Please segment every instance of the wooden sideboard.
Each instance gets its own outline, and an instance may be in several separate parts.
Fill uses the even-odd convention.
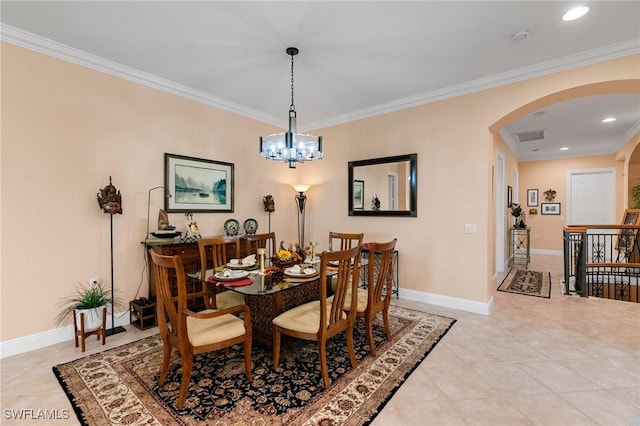
[[[149,265],[149,300],[156,301],[156,284],[155,277],[150,266],[152,262],[147,250],[151,249],[158,254],[174,256],[177,255],[181,257],[185,272],[188,273],[200,270],[200,256],[197,242],[184,243],[174,239],[160,239],[155,238],[145,240],[143,243],[147,252],[147,265]],[[187,280],[187,292],[192,293],[201,291],[202,287],[202,283],[198,280]],[[240,257],[246,256],[247,251],[245,237],[240,235]],[[232,256],[235,249],[234,243],[230,242],[227,248],[228,255]],[[173,280],[172,294],[177,297],[177,291],[175,277]],[[209,255],[207,261],[210,263],[211,259]],[[190,306],[190,308],[197,308],[198,306]],[[231,240],[234,237],[225,237]]]

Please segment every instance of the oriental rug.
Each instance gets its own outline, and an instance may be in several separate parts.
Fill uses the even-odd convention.
[[[526,295],[546,298],[550,298],[551,286],[551,276],[549,272],[545,273],[531,270],[516,269],[512,268],[497,289],[499,291]]]
[[[180,385],[181,369],[178,355],[175,349],[166,384],[159,388],[157,383],[162,355],[162,343],[158,335],[53,367],[54,372],[67,395],[81,423],[87,425],[127,424],[132,425],[285,425],[290,426],[306,424],[345,425],[368,425],[406,379],[457,320],[428,313],[392,306],[389,312],[392,340],[387,342],[381,320],[373,326],[378,356],[370,357],[363,320],[357,319],[354,336],[358,366],[351,368],[343,335],[330,339],[327,349],[331,386],[325,390],[321,380],[316,343],[296,339],[283,341],[280,369],[273,370],[271,350],[254,345],[252,350],[253,380],[247,382],[241,346],[229,350],[195,356],[192,378],[184,409],[178,410],[175,406]]]

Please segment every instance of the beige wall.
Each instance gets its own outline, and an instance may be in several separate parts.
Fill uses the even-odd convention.
[[[559,160],[524,162],[519,165],[520,174],[519,185],[521,203],[526,216],[527,224],[531,229],[531,248],[539,250],[563,250],[562,231],[566,224],[567,194],[567,174],[569,170],[612,168],[616,166],[613,154],[607,155],[583,157]],[[544,192],[549,189],[555,190],[557,194],[554,202],[561,203],[561,215],[541,215],[541,206],[536,207],[538,214],[534,215],[528,214],[531,207],[526,206],[526,189],[539,189],[539,203],[547,202],[544,197]]]
[[[638,78],[639,56],[629,57],[316,131],[325,138],[325,160],[289,169],[282,163],[264,161],[257,153],[257,136],[273,132],[272,126],[3,43],[2,48],[2,100],[1,325],[1,342],[53,329],[56,299],[71,292],[73,283],[94,276],[109,278],[109,217],[99,210],[95,195],[113,176],[113,184],[122,192],[124,213],[114,217],[115,283],[125,301],[147,292],[141,243],[146,227],[148,188],[163,184],[163,152],[236,163],[235,212],[230,214],[194,214],[204,235],[221,234],[224,220],[257,218],[262,232],[267,226],[267,217],[262,208],[262,196],[273,194],[277,205],[270,221],[278,239],[296,240],[295,192],[289,185],[298,181],[313,184],[308,193],[307,240],[318,239],[325,248],[328,231],[364,231],[366,241],[398,239],[401,289],[436,296],[435,302],[449,299],[485,303],[489,301],[492,289],[495,212],[492,185],[496,143],[489,128],[517,109],[547,95],[578,85],[610,80]],[[347,217],[347,161],[418,152],[418,218]],[[152,193],[151,220],[153,226],[160,203],[160,191]],[[183,215],[171,214],[169,220],[183,230]],[[464,234],[464,224],[477,224],[477,234]],[[33,314],[24,317],[25,303]]]

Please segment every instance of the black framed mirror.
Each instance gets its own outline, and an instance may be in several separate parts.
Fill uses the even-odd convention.
[[[353,161],[348,163],[348,206],[349,216],[402,216],[417,217],[417,154],[410,154]]]

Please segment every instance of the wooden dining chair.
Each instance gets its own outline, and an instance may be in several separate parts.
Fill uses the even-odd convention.
[[[274,368],[278,368],[280,355],[281,335],[283,334],[301,339],[317,341],[320,367],[324,387],[328,388],[330,383],[328,373],[326,358],[326,347],[328,339],[340,333],[345,333],[347,345],[351,366],[355,369],[356,363],[353,334],[356,310],[356,301],[353,297],[349,312],[345,312],[344,303],[348,290],[355,294],[359,274],[360,266],[361,245],[348,250],[331,252],[326,251],[321,254],[320,283],[320,300],[313,301],[296,307],[282,313],[273,319],[273,356]],[[331,299],[327,299],[327,262],[337,262],[337,280],[336,291]]]
[[[371,355],[376,356],[375,345],[373,337],[373,321],[378,312],[382,312],[385,331],[388,341],[392,340],[391,336],[388,315],[392,292],[393,278],[393,266],[394,252],[397,239],[384,243],[368,243],[368,260],[366,280],[367,289],[357,288],[356,293],[356,316],[364,319]],[[352,293],[348,293],[344,305],[345,310],[350,310],[352,306]]]
[[[247,254],[257,254],[257,248],[266,248],[267,256],[273,256],[276,252],[276,241],[274,231],[269,233],[248,235],[245,235]]]
[[[240,258],[240,243],[238,237],[207,237],[198,240],[198,245],[200,257],[201,273],[202,286],[206,286],[206,272],[208,268],[217,268],[226,265],[231,258]],[[215,295],[208,303],[207,308],[220,309],[226,309],[231,307],[245,304],[245,300],[242,294],[230,290],[214,291]],[[233,244],[233,248],[228,254],[227,249],[227,244]],[[210,256],[212,263],[207,263]]]
[[[346,233],[329,231],[329,251],[340,250],[347,250],[362,244],[364,233]],[[335,291],[335,280],[332,280],[331,285],[332,291]]]
[[[172,348],[177,348],[182,362],[182,376],[178,400],[176,405],[179,410],[183,408],[191,379],[194,354],[202,353],[227,348],[240,343],[244,344],[244,354],[247,380],[252,380],[251,361],[252,334],[250,312],[246,304],[223,310],[206,309],[200,312],[193,312],[187,308],[187,299],[186,278],[181,258],[177,255],[173,256],[160,255],[149,249],[157,285],[157,309],[158,325],[164,348],[161,369],[158,383],[159,387],[165,383],[171,359]],[[177,283],[177,297],[172,297],[171,286],[171,279],[174,275]],[[243,319],[236,317],[241,313],[245,314]]]
[[[347,250],[362,244],[364,233],[347,233],[335,232],[331,231],[329,234],[329,251]]]

